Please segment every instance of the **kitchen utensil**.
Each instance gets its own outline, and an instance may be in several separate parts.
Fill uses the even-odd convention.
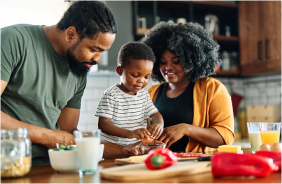
[[[109,168],[104,169],[100,171],[100,176],[105,179],[110,180],[126,182],[141,181],[148,180],[146,181],[151,181],[154,179],[158,179],[169,178],[169,177],[185,175],[185,176],[208,172],[212,172],[211,171],[210,161],[205,161],[201,162],[178,162],[170,167],[164,169],[158,170],[151,170],[147,169],[144,163],[140,164],[126,165],[117,167]]]
[[[128,158],[115,159],[115,163],[116,165],[120,165],[137,164],[144,163],[145,159],[147,158],[148,154],[144,154],[146,155],[132,156]],[[208,157],[204,157],[203,160],[200,159],[202,157],[188,157],[182,158],[178,157],[178,161],[187,161],[191,160],[192,161],[196,161],[198,158],[199,160],[198,161],[208,161]]]
[[[30,171],[31,165],[31,142],[28,136],[28,130],[25,128],[15,128],[17,129],[12,129],[4,130],[6,129],[1,129],[1,178],[8,177],[20,177],[25,175]]]
[[[178,159],[178,162],[182,162],[193,161],[199,161],[197,162],[202,161],[210,161],[210,160],[212,156],[206,156],[204,157],[193,158],[187,159],[188,158],[184,159]]]
[[[160,147],[165,148],[166,144],[150,144],[146,145],[138,145],[134,147],[137,149],[138,153],[144,155],[144,154],[148,154],[149,151],[153,149],[158,148]]]
[[[77,172],[79,169],[78,161],[77,156],[77,151],[75,150],[57,151],[53,150],[54,149],[49,149],[48,152],[51,165],[54,170],[61,172]]]

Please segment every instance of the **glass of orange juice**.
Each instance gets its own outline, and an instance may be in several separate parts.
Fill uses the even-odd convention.
[[[275,143],[279,142],[280,134],[280,132],[281,122],[277,122],[273,123],[268,122],[266,123],[260,123],[260,132],[262,144],[269,144],[271,146]]]

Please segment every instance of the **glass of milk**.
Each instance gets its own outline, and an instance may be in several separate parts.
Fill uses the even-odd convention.
[[[259,148],[262,144],[261,136],[260,132],[261,132],[260,124],[264,123],[262,122],[249,122],[247,123],[249,139],[251,146],[252,152],[255,152],[259,150]]]
[[[98,166],[98,163],[100,159],[99,157],[100,141],[100,129],[94,129],[96,130],[88,131],[83,131],[75,130],[74,132],[74,136],[77,147],[77,153],[79,165],[79,171],[84,174],[95,174],[97,170]]]

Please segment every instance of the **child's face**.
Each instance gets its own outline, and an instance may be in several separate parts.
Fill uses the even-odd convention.
[[[152,72],[153,66],[154,65],[152,61],[148,60],[146,60],[130,59],[129,63],[125,64],[126,65],[121,68],[120,66],[121,71],[119,73],[118,69],[119,70],[117,67],[117,72],[121,77],[121,90],[128,94],[130,94],[135,95],[138,91],[142,89],[147,85]]]

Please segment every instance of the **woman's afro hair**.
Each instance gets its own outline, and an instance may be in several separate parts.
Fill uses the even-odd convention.
[[[156,57],[156,62],[155,62],[152,74],[152,79],[160,82],[164,82],[165,80],[161,74],[159,68],[159,64],[160,58],[164,51],[168,50],[178,56],[190,80],[194,82],[200,78],[214,74],[215,69],[216,65],[220,65],[221,61],[219,57],[219,46],[216,41],[213,40],[212,35],[205,30],[200,24],[191,22],[182,24],[183,23],[177,24],[170,21],[166,22],[161,22],[157,24],[146,33],[144,38],[139,41],[146,44],[151,47]]]

